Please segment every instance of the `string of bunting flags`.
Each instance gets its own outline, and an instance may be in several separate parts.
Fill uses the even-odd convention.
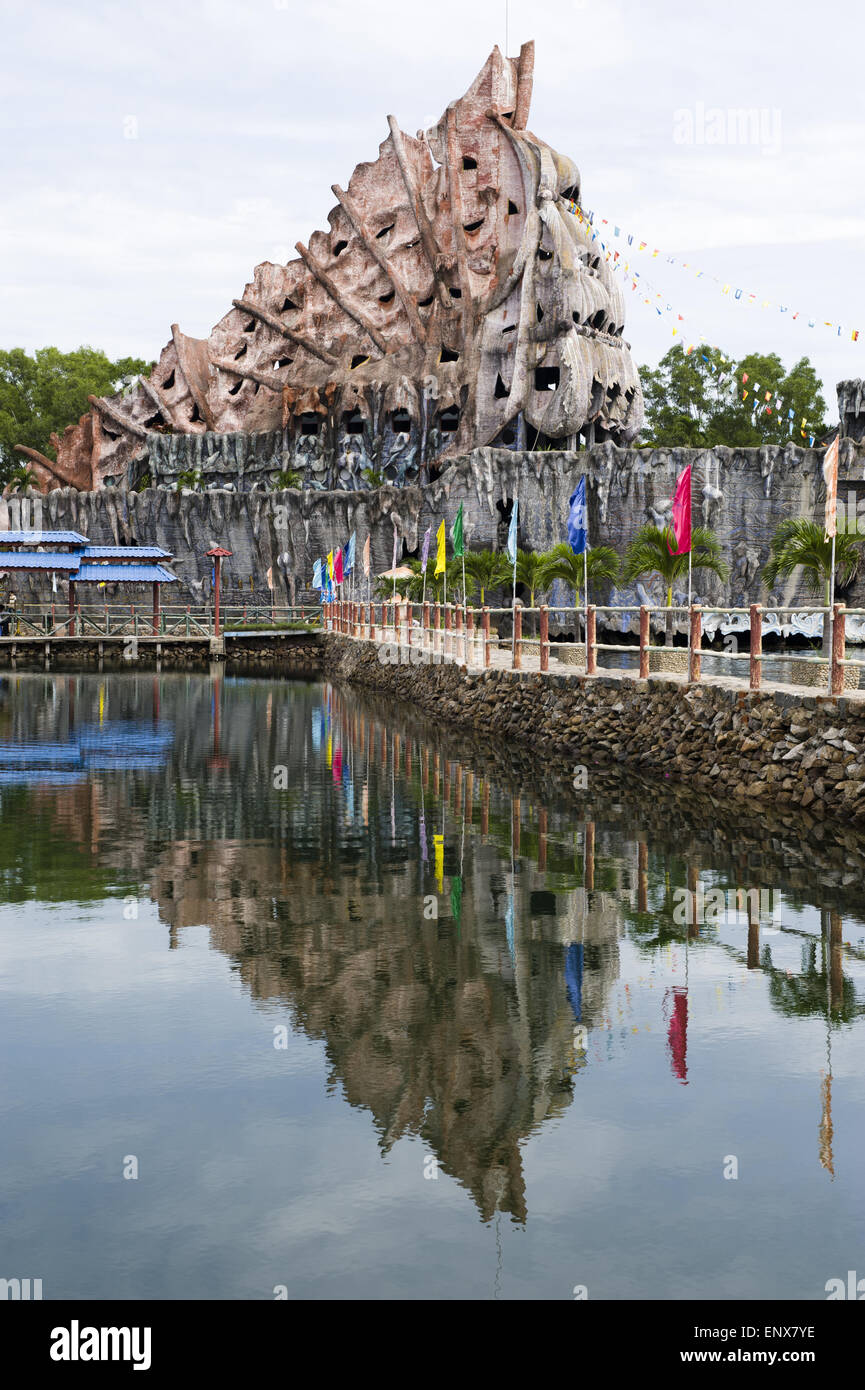
[[[755,426],[758,414],[777,412],[782,417],[786,414],[792,437],[796,423],[796,412],[789,403],[770,390],[759,400],[761,385],[755,381],[748,390],[749,374],[744,371],[741,382],[742,394],[731,370],[733,363],[721,353],[721,366],[717,368],[706,353],[701,351],[700,356],[714,375],[730,403],[743,404],[750,400],[748,411]],[[656,310],[657,314],[674,313],[676,321],[671,333],[676,337],[681,331],[678,325],[684,322],[684,318],[650,280],[607,244],[598,230],[592,212],[585,212],[569,200],[566,205],[591,234],[590,240],[597,242],[614,271],[622,271],[632,291],[649,290],[649,295],[643,295],[643,302]],[[799,426],[801,437],[808,440],[808,447],[814,447],[817,428],[802,417]],[[630,246],[635,240],[633,235],[614,225],[613,232],[616,237],[625,236]],[[708,342],[703,334],[697,344],[691,343],[685,350],[687,356]],[[640,240],[637,244],[638,252],[648,248],[649,243]],[[676,264],[676,257],[665,256],[667,262]],[[656,247],[652,253],[654,259],[662,253]],[[858,330],[853,330],[853,340],[858,341]],[[736,290],[735,298],[741,298],[742,291]],[[689,262],[682,262],[683,269],[689,267]],[[601,224],[608,225],[608,219],[601,219]],[[711,276],[712,280],[722,283],[718,277]],[[706,272],[698,271],[698,278]],[[792,317],[799,318],[798,310]],[[766,299],[764,307],[771,302]]]
[[[604,234],[598,229],[603,226],[611,229],[605,234],[626,242],[631,252],[638,253],[648,252],[652,260],[662,256],[665,263],[693,272],[697,279],[706,278],[719,286],[721,293],[736,302],[752,307],[759,305],[760,309],[777,308],[781,314],[789,314],[792,321],[800,321],[810,328],[817,326],[833,329],[839,338],[848,331],[842,324],[809,316],[801,311],[760,296],[755,292],[746,292],[714,274],[695,267],[693,263],[663,252],[657,247],[650,248],[652,244],[604,218],[596,219],[594,212],[581,209],[574,201],[565,200],[570,212],[582,223],[593,230],[591,240],[600,239]],[[858,342],[860,338],[860,329],[849,329],[850,341]],[[622,252],[614,251],[613,260],[617,268]],[[602,241],[605,251],[608,247]],[[628,263],[623,268],[628,271]]]

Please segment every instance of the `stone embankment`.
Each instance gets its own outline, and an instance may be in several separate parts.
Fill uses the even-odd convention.
[[[456,665],[395,663],[391,658],[393,650],[327,633],[324,668],[328,676],[389,695],[421,709],[447,725],[470,728],[488,738],[528,745],[542,758],[579,760],[583,756],[599,763],[624,764],[749,805],[794,805],[808,810],[810,816],[839,815],[846,819],[865,820],[865,699],[862,695],[834,698],[778,687],[757,692],[720,680],[691,685],[671,677],[654,677],[643,683],[626,673],[587,677],[493,670],[468,672]]]

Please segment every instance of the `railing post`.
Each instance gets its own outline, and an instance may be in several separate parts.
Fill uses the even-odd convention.
[[[522,666],[522,604],[520,600],[516,600],[513,610],[513,636],[512,669],[519,670]]]
[[[371,642],[376,642],[375,604],[371,602],[369,605],[369,638]]]
[[[425,651],[429,644],[430,608],[430,603],[424,600],[422,612],[422,646]]]
[[[451,654],[451,644],[450,640],[452,613],[451,614],[452,605],[446,603],[444,606],[444,639],[443,654],[446,659]]]
[[[413,605],[410,599],[406,598],[406,616],[407,620],[406,633],[406,642],[408,647],[412,647],[413,632],[412,634],[413,622]]]
[[[701,605],[692,605],[690,611],[689,662],[688,678],[690,683],[699,682],[701,677],[701,656],[702,626]]]
[[[549,609],[547,605],[540,605],[540,629],[539,633],[540,649],[540,669],[543,673],[549,670]]]
[[[641,679],[647,679],[649,675],[650,616],[648,607],[643,604],[640,608],[639,665],[639,675]]]
[[[761,688],[762,671],[762,604],[751,604],[750,609],[750,650],[749,681],[750,689],[755,691]]]
[[[846,622],[846,606],[842,603],[836,603],[833,609],[831,677],[830,693],[834,696],[842,695],[844,688],[844,673]]]
[[[440,624],[441,622],[441,611],[438,599],[434,606],[434,621],[433,648],[436,653],[440,650],[441,638]]]
[[[586,674],[594,674],[596,670],[596,610],[594,605],[589,605],[587,609],[586,634]]]
[[[472,606],[466,606],[466,642],[467,664],[473,664],[476,656],[475,647],[474,612]]]
[[[488,605],[484,605],[482,611],[482,634],[483,664],[484,668],[489,668],[491,657],[490,646],[490,613]]]

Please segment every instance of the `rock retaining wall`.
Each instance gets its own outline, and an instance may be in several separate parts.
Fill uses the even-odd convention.
[[[448,726],[463,726],[494,740],[529,745],[538,758],[623,764],[730,800],[738,798],[749,807],[794,805],[808,810],[809,816],[838,815],[846,819],[865,820],[865,697],[832,697],[782,691],[751,692],[720,681],[691,685],[661,676],[642,683],[627,675],[570,676],[502,671],[469,674],[456,665],[397,664],[379,659],[384,649],[327,633],[324,668],[327,676],[384,693],[423,710]]]

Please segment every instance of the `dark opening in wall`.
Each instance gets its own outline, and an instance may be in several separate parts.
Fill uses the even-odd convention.
[[[300,418],[301,434],[307,436],[319,434],[321,419],[315,412],[306,412],[301,414]]]
[[[383,304],[391,303],[395,297],[395,290],[390,290],[390,291],[380,296],[379,297],[379,302]]]
[[[598,330],[602,330],[606,319],[606,315],[604,309],[598,309],[593,315],[590,321],[590,326]]]
[[[432,305],[434,297],[431,293],[427,298],[418,301],[419,307],[428,307]]]
[[[502,330],[502,335],[507,334],[516,331],[516,324],[511,324],[506,326]]]
[[[194,403],[192,411],[189,417],[190,421],[194,423],[202,421],[202,417],[197,403]]]
[[[579,325],[581,322],[579,312],[574,310],[572,316],[574,323]]]
[[[439,416],[439,424],[440,428],[443,433],[449,433],[456,432],[459,427],[459,412],[458,408],[454,406],[442,411]]]
[[[248,349],[246,344],[242,344],[239,350],[234,354],[234,360],[238,360],[246,354]]]
[[[512,119],[514,112],[512,111],[509,111],[502,113],[502,119]]]
[[[494,391],[494,397],[498,399],[508,398],[509,394],[509,388],[505,386],[501,374],[497,374],[497,376]]]
[[[348,244],[346,240],[343,239],[338,241],[333,248],[333,256],[336,258],[345,250]]]
[[[384,227],[376,233],[376,239],[382,239],[392,231],[395,224],[391,223]]]
[[[552,259],[553,252],[543,247],[538,250],[538,256],[541,261],[548,261]]]
[[[476,233],[482,226],[485,219],[483,218],[463,225],[464,233],[471,234]]]
[[[120,436],[118,432],[113,431],[103,423],[102,424],[101,431],[104,437],[113,440],[117,440]]]
[[[164,389],[168,390],[174,387],[175,383],[175,372],[173,368],[164,380],[162,384]]]
[[[579,189],[578,185],[573,185],[562,190],[561,197],[569,201],[578,202],[579,198]]]
[[[292,310],[297,310],[299,306],[290,298],[286,296],[281,306],[281,312],[286,312]]]
[[[273,361],[273,370],[276,371],[291,364],[293,359],[289,357],[280,357]]]
[[[154,429],[162,424],[162,417],[160,413],[156,413],[144,421],[144,429]]]
[[[229,387],[228,394],[235,397],[241,389],[244,383],[243,379],[241,377],[233,386]]]
[[[364,423],[363,417],[359,409],[355,408],[350,412],[345,412],[343,416],[343,426],[347,434],[354,435],[359,435],[363,433]]]
[[[537,321],[540,322],[544,319],[544,311],[542,307],[539,302],[536,306],[536,313]]]
[[[555,390],[558,388],[560,379],[560,368],[556,366],[552,367],[544,366],[535,367],[534,380],[535,390]]]
[[[516,439],[516,431],[511,427],[509,426],[501,431],[501,440],[504,445],[509,446],[513,445]]]
[[[411,419],[407,411],[403,410],[398,410],[393,412],[391,419],[392,428],[395,433],[410,433],[411,429]]]
[[[513,200],[508,200],[507,212],[512,215],[519,213],[519,209],[518,205],[513,202]]]
[[[465,155],[462,160],[462,166],[464,170],[468,170],[477,169],[477,161],[473,156]]]
[[[441,363],[455,362],[459,360],[460,355],[458,351],[453,350],[445,346],[442,346],[439,359]]]
[[[243,331],[246,333],[253,333],[256,329],[258,321],[253,316],[246,324]]]
[[[451,286],[449,289],[450,294],[452,299],[460,299],[462,292],[460,288]]]
[[[255,397],[259,393],[260,387],[260,383],[255,381],[253,390],[253,394]]]
[[[357,354],[352,357],[351,364],[351,369],[355,369],[362,365],[370,360],[368,355]]]

